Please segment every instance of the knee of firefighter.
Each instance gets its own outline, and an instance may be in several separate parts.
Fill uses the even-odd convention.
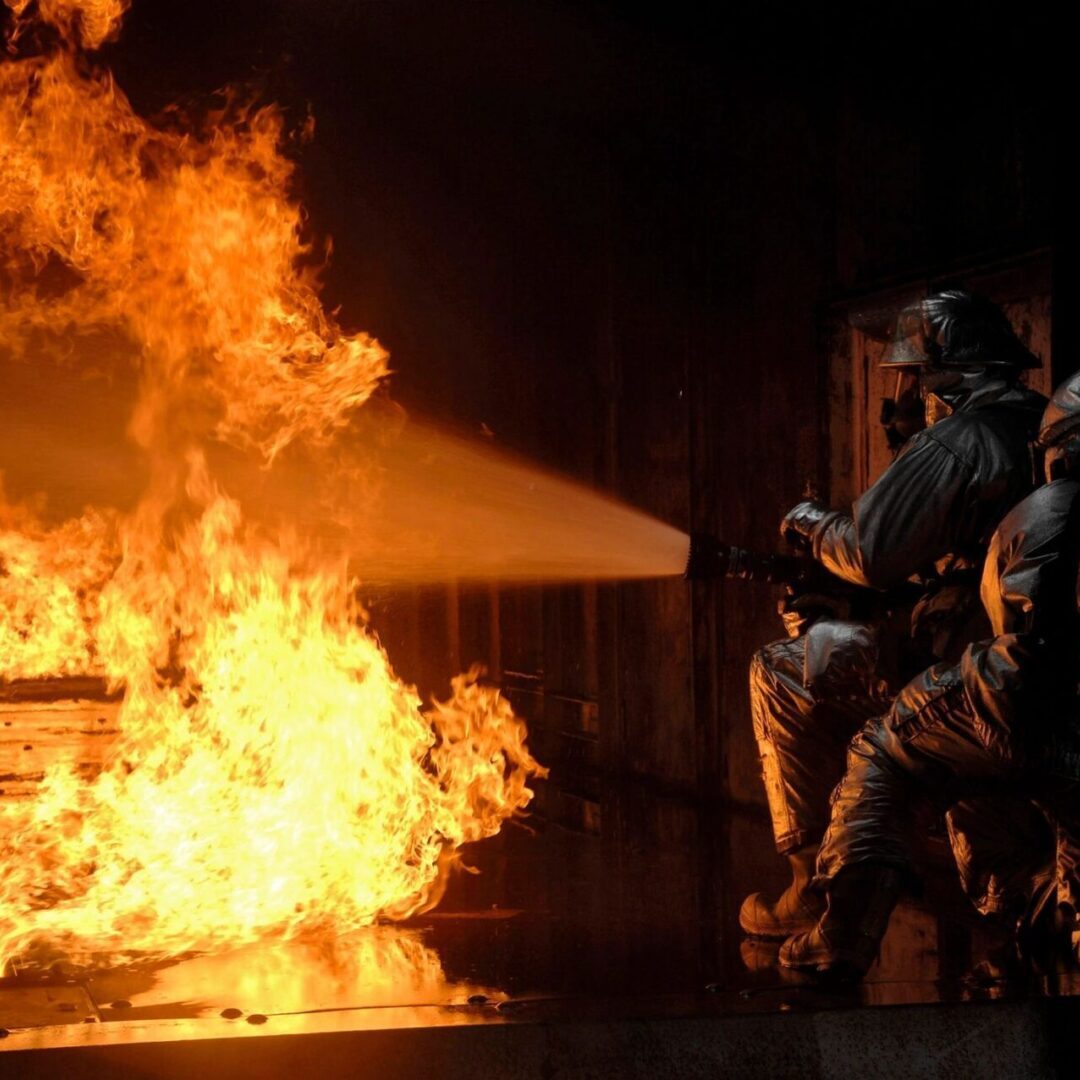
[[[853,812],[857,813],[862,801],[868,797],[879,798],[895,786],[895,765],[881,737],[885,731],[883,718],[868,722],[852,740],[847,750],[845,771],[843,776],[830,793],[829,803],[832,810],[832,820],[839,825],[845,824]]]
[[[792,727],[801,726],[800,718],[809,711],[811,703],[801,683],[802,656],[796,640],[787,639],[771,643],[754,653],[750,663],[749,676],[751,708],[755,739],[760,743],[771,741],[777,730],[785,731]]]
[[[880,649],[878,628],[868,624],[836,620],[819,620],[805,634],[803,683],[816,699],[827,699],[836,695],[849,695],[853,692],[874,692],[880,679],[877,671]]]

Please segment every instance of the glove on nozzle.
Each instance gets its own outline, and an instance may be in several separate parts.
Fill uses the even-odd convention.
[[[814,500],[804,500],[789,510],[781,522],[780,531],[781,537],[792,546],[806,550],[813,551],[813,542],[826,523],[836,516],[836,512]]]

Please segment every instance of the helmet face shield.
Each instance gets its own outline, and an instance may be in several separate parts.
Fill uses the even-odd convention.
[[[997,369],[1015,374],[1025,369],[1040,366],[1040,362],[1020,341],[1004,311],[986,298],[958,289],[945,289],[908,305],[899,313],[882,363],[884,367],[925,367],[973,370]]]
[[[892,396],[887,396],[882,399],[880,419],[890,451],[897,452],[910,437],[926,426],[923,400],[920,393],[918,374],[916,369],[903,366],[897,368]]]
[[[903,310],[898,317],[895,330],[880,363],[881,368],[909,369],[916,371],[933,363],[934,358],[929,328],[923,315],[921,304]]]

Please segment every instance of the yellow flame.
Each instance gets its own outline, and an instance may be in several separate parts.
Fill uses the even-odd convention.
[[[0,808],[0,957],[56,946],[75,956],[134,951],[160,954],[318,932],[338,935],[383,917],[402,917],[436,901],[458,846],[490,835],[531,800],[528,779],[543,772],[525,747],[525,727],[475,670],[453,680],[451,699],[424,712],[415,691],[398,680],[358,605],[344,565],[327,562],[292,538],[255,529],[209,471],[205,447],[225,440],[270,466],[288,444],[326,445],[387,375],[387,354],[371,337],[345,333],[319,302],[316,260],[294,197],[279,112],[229,103],[197,125],[175,113],[156,127],[136,115],[109,75],[75,53],[114,32],[124,4],[42,0],[38,15],[62,29],[62,43],[51,52],[0,64],[0,346],[26,362],[136,363],[142,383],[129,431],[150,462],[151,486],[129,516],[92,512],[51,532],[9,510],[0,527],[0,679],[98,671],[124,693],[119,736],[101,773],[89,778],[68,760],[49,767],[37,799]]]
[[[115,523],[113,515],[92,511],[55,529],[46,531],[27,509],[6,506],[0,484],[0,679],[33,679],[51,675],[103,674],[95,644],[100,588],[118,562],[115,546]]]

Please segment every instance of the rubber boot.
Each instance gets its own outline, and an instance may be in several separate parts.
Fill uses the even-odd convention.
[[[1019,913],[1015,913],[1008,928],[1009,944],[1019,964],[1040,975],[1046,975],[1059,969],[1062,957],[1070,951],[1070,919],[1058,903],[1057,877],[1051,872],[1032,879],[1027,903]],[[989,959],[992,963],[997,958],[992,954]]]
[[[814,928],[790,938],[779,950],[779,964],[788,968],[836,978],[861,978],[875,961],[893,909],[902,892],[903,876],[894,868],[879,864],[853,866],[841,872],[828,886],[826,910]]]
[[[793,877],[792,883],[774,903],[760,893],[750,894],[743,903],[739,915],[740,925],[744,932],[755,937],[783,940],[795,934],[811,930],[825,911],[824,895],[809,889],[814,874],[818,849],[817,844],[797,850],[788,855]]]

